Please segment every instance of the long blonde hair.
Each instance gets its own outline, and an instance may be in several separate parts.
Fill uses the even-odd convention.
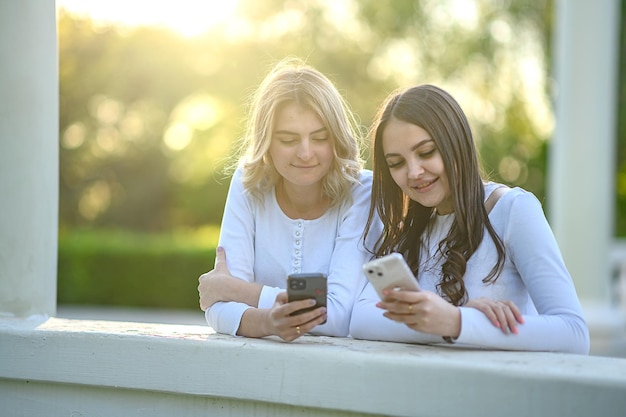
[[[276,113],[284,104],[292,102],[307,108],[314,112],[328,130],[333,144],[334,160],[330,171],[322,181],[322,191],[330,200],[332,205],[336,205],[348,198],[351,185],[358,181],[360,171],[363,165],[360,153],[361,149],[361,137],[356,119],[347,103],[330,80],[320,72],[296,58],[289,58],[281,61],[272,69],[262,82],[253,96],[246,134],[242,142],[238,164],[243,167],[242,181],[246,190],[257,197],[274,186],[279,181],[280,177],[269,155],[270,146]]]

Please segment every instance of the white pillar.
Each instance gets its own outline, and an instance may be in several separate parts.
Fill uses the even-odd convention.
[[[582,302],[587,305],[610,305],[610,254],[613,241],[615,185],[615,172],[617,81],[619,50],[620,0],[559,0],[556,4],[554,56],[556,123],[556,131],[550,148],[549,218]]]
[[[58,125],[59,111],[57,41],[55,0],[41,0],[37,1],[0,1],[0,315],[24,317],[35,314],[55,315],[56,305],[57,236],[58,224]]]

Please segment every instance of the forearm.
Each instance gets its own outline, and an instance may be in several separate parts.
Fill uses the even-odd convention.
[[[350,325],[350,333],[353,338],[358,339],[374,340],[398,342],[424,344],[439,343],[443,341],[442,336],[432,335],[416,331],[402,324],[389,319],[383,316],[383,311],[375,306],[375,300],[359,300],[355,305],[352,314]]]
[[[233,277],[226,271],[219,271],[215,269],[200,276],[198,289],[200,300],[200,305],[203,310],[207,310],[213,305],[218,302],[236,302],[255,307],[258,307],[262,286],[258,284],[249,282]]]
[[[248,282],[235,278],[226,278],[219,284],[219,293],[221,301],[225,301],[227,302],[231,301],[243,303],[254,307],[258,307],[259,298],[262,289],[262,285],[255,283]]]
[[[273,335],[274,333],[269,330],[269,309],[248,308],[243,315],[238,329],[236,334],[239,336],[251,337],[258,338]]]
[[[585,322],[581,317],[570,315],[546,315],[540,316],[530,315],[524,316],[525,323],[519,326],[519,334],[504,334],[498,329],[491,325],[485,315],[481,312],[472,308],[462,308],[462,328],[457,343],[484,348],[512,350],[543,351],[551,351],[581,354],[588,354],[589,348],[589,338]]]

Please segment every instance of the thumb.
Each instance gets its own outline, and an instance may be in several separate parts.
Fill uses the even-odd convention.
[[[288,297],[286,292],[284,291],[282,291],[278,293],[275,300],[275,304],[277,304],[282,305],[287,303],[288,301]]]
[[[216,270],[225,271],[223,270],[228,270],[226,260],[226,254],[224,248],[221,246],[216,247],[215,265],[214,269]]]

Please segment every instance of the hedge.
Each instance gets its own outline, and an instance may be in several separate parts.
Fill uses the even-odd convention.
[[[58,304],[77,304],[176,309],[199,309],[197,288],[199,275],[213,268],[217,235],[199,244],[197,235],[155,236],[137,235],[121,232],[82,231],[60,234],[58,254]]]

